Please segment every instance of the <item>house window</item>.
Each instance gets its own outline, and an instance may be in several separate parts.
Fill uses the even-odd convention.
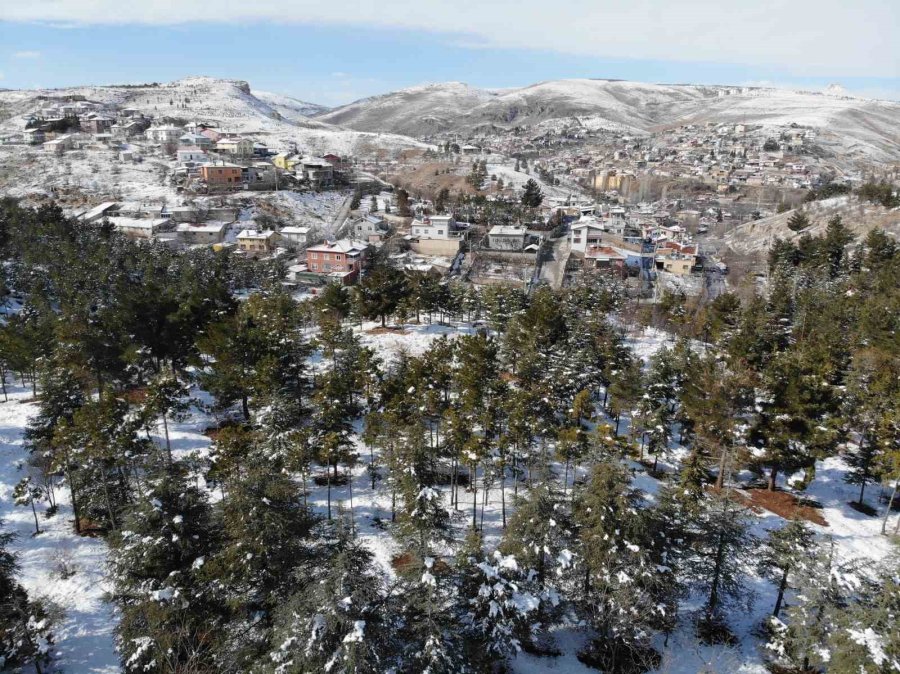
[[[318,254],[316,253],[311,253],[310,256],[311,258],[316,259],[318,258]]]
[[[443,230],[437,230],[437,235],[442,236],[444,234]]]
[[[318,265],[314,263],[311,266],[312,270],[318,270]]]

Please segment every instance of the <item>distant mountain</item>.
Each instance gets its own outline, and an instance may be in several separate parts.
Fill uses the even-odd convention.
[[[457,82],[416,87],[361,100],[320,115],[316,119],[359,130],[399,133],[420,138],[441,132],[477,133],[521,128],[534,129],[574,126],[611,129],[637,134],[688,123],[721,122],[773,126],[799,125],[813,127],[833,135],[842,152],[879,161],[900,160],[900,103],[850,97],[837,87],[830,87],[827,93],[794,91],[770,88],[692,85],[688,84],[664,85],[608,80],[576,79],[544,82],[521,88],[485,91]]]
[[[329,107],[304,101],[290,96],[258,90],[252,90],[252,94],[257,98],[267,104],[282,115],[286,119],[293,121],[297,121],[317,115],[321,115],[327,113],[330,109]]]
[[[413,136],[423,136],[460,127],[471,111],[489,103],[497,96],[494,92],[478,89],[459,82],[449,82],[405,89],[361,100],[332,110],[317,117],[321,121],[342,125],[359,130],[390,132]]]
[[[87,100],[136,109],[158,120],[200,121],[212,124],[226,132],[247,135],[267,143],[275,149],[284,149],[295,142],[303,152],[318,153],[333,152],[343,154],[364,152],[372,149],[395,150],[425,146],[412,138],[389,134],[374,134],[341,128],[324,122],[307,118],[298,111],[304,106],[310,111],[316,107],[298,100],[264,94],[264,98],[256,97],[246,81],[199,77],[190,77],[168,83],[154,84],[73,87],[62,89],[16,90],[0,92],[0,133],[19,131],[25,126],[23,116],[54,100]]]

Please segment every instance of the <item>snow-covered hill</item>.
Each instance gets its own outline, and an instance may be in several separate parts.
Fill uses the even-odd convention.
[[[259,100],[263,101],[279,113],[286,119],[293,121],[304,121],[306,118],[327,113],[330,109],[329,107],[305,101],[289,96],[265,91],[253,90],[251,93]]]
[[[411,138],[387,133],[369,133],[345,129],[307,118],[297,112],[304,103],[294,100],[292,113],[286,115],[289,99],[269,96],[264,100],[252,94],[248,82],[204,77],[189,77],[169,83],[109,86],[92,86],[61,89],[21,90],[0,92],[0,133],[20,130],[25,126],[22,116],[39,109],[41,104],[58,100],[86,100],[138,110],[157,119],[166,118],[213,123],[226,132],[248,135],[277,149],[286,148],[289,143],[297,143],[305,152],[316,153],[362,154],[375,150],[395,151],[422,145]]]
[[[535,127],[557,119],[594,128],[607,128],[639,133],[687,123],[724,122],[778,126],[793,124],[820,129],[824,134],[839,139],[842,150],[881,161],[900,160],[900,103],[845,96],[840,89],[829,89],[827,93],[795,91],[772,88],[686,85],[664,85],[610,80],[572,79],[543,82],[518,89],[482,90],[457,82],[412,88],[358,101],[323,114],[316,118],[359,130],[392,132],[421,137],[436,132]]]
[[[837,216],[841,217],[843,223],[851,230],[858,240],[862,240],[873,228],[881,228],[900,241],[900,209],[888,210],[879,205],[861,201],[854,197],[840,196],[804,205],[802,209],[810,221],[810,226],[799,232],[790,231],[788,221],[795,211],[790,211],[754,221],[743,223],[725,234],[723,243],[737,252],[745,254],[764,256],[776,239],[795,241],[804,235],[823,236],[829,220]]]

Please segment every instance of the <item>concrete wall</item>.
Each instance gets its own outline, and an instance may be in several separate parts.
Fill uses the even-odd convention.
[[[459,250],[460,240],[421,239],[421,240],[410,242],[410,248],[418,254],[440,256],[455,256]]]

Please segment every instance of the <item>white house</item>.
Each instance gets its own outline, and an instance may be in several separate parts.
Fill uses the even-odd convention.
[[[521,251],[525,248],[527,237],[527,230],[524,226],[516,225],[496,225],[488,231],[489,248],[493,250],[517,251]]]
[[[161,218],[147,219],[142,219],[127,217],[110,217],[109,222],[113,225],[115,229],[131,239],[150,239],[169,225],[169,220]]]
[[[375,242],[379,242],[387,233],[389,228],[384,219],[377,215],[373,214],[369,214],[352,224],[352,235],[356,238],[364,241]]]
[[[152,126],[146,130],[145,135],[148,140],[163,144],[172,144],[177,143],[179,138],[182,134],[182,129],[172,125],[163,125],[159,126]]]
[[[187,245],[193,245],[204,244],[209,245],[223,242],[228,227],[228,223],[220,221],[208,221],[201,224],[182,223],[177,226],[176,231],[178,240]]]
[[[307,245],[310,241],[310,236],[312,232],[312,227],[300,227],[291,226],[283,227],[279,232],[279,239],[285,244],[291,247],[302,247]]]
[[[423,239],[433,239],[448,240],[461,237],[461,235],[457,228],[457,224],[453,216],[447,215],[433,215],[424,217],[422,220],[416,219],[411,223],[411,233],[413,237]]]
[[[596,219],[588,217],[584,217],[572,224],[569,238],[569,242],[573,251],[585,253],[589,247],[599,245],[601,241],[602,234],[604,230],[602,226]]]
[[[180,146],[177,151],[177,160],[180,162],[198,162],[207,161],[209,158],[205,150],[198,146]]]

